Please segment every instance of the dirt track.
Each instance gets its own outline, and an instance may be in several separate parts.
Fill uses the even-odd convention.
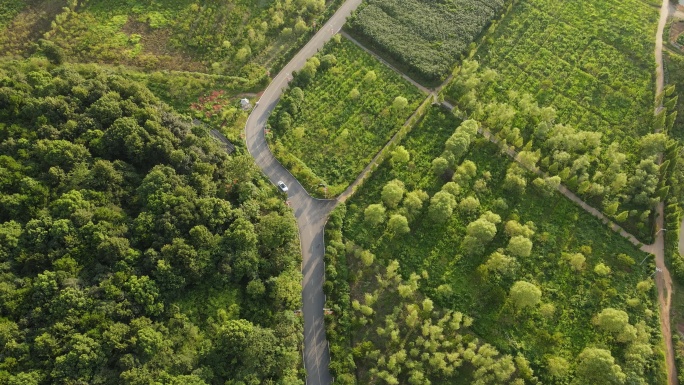
[[[660,202],[657,208],[656,239],[654,244],[642,247],[642,250],[649,252],[655,255],[655,260],[657,269],[656,278],[656,284],[658,291],[658,300],[660,309],[661,321],[661,329],[665,345],[666,361],[666,366],[669,385],[678,385],[671,331],[671,322],[670,318],[671,312],[672,280],[664,260],[664,232],[662,231],[664,223],[664,203]],[[656,95],[661,94],[664,89],[663,46],[662,38],[665,26],[671,10],[670,4],[670,0],[663,0],[660,12],[660,17],[655,40],[655,50],[654,54],[657,66],[656,77]],[[658,113],[662,108],[662,103],[658,103],[660,104],[655,106],[655,112]],[[659,162],[662,163],[662,155]]]

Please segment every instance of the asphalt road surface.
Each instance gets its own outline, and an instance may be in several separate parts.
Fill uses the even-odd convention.
[[[268,147],[264,134],[264,128],[267,120],[291,78],[292,72],[301,69],[308,58],[312,56],[341,29],[347,18],[362,0],[347,0],[331,18],[275,77],[265,91],[246,122],[246,141],[248,150],[258,165],[274,184],[282,179],[290,189],[287,193],[290,206],[292,207],[298,223],[303,261],[302,265],[303,281],[304,353],[304,363],[307,374],[307,385],[327,385],[333,383],[328,366],[330,358],[325,332],[323,310],[325,299],[323,291],[324,273],[324,242],[323,238],[324,226],[328,215],[338,201],[333,200],[321,200],[312,198],[301,185],[275,158]]]

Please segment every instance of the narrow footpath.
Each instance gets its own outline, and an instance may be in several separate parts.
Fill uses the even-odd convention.
[[[642,250],[652,253],[655,257],[656,269],[656,286],[658,290],[658,300],[660,307],[661,328],[665,345],[667,375],[669,385],[678,385],[677,371],[671,332],[671,302],[673,286],[671,277],[665,263],[664,222],[664,202],[660,202],[657,207],[656,216],[655,242],[651,245],[643,247]],[[671,9],[669,0],[663,0],[660,10],[660,16],[655,39],[655,49],[654,54],[657,66],[656,73],[656,100],[664,89],[663,44],[662,37]],[[656,115],[663,108],[662,101],[655,106]],[[662,164],[662,154],[658,163]]]

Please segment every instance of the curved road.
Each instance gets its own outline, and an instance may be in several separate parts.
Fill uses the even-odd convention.
[[[289,189],[287,193],[290,206],[292,207],[298,223],[302,255],[303,291],[304,343],[304,363],[307,374],[307,385],[326,385],[333,382],[328,367],[330,358],[325,334],[323,310],[325,299],[323,291],[324,273],[324,252],[323,231],[328,215],[338,202],[334,200],[321,200],[312,198],[301,185],[275,158],[268,147],[264,134],[264,128],[270,114],[278,102],[282,92],[287,86],[292,72],[301,69],[308,58],[314,55],[342,27],[346,19],[362,0],[346,0],[332,17],[275,77],[266,89],[246,123],[246,140],[247,148],[257,164],[273,183],[282,180],[288,185]]]

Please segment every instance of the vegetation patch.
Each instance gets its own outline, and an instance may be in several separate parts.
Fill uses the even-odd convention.
[[[295,219],[281,197],[241,148],[229,156],[204,127],[181,117],[140,84],[94,65],[54,65],[35,57],[29,61],[4,62],[0,67],[0,325],[2,332],[0,382],[10,384],[132,384],[153,383],[177,384],[274,383],[303,384],[301,356],[302,324],[293,311],[301,307],[301,261]]]
[[[540,104],[555,106],[562,122],[602,133],[609,139],[640,136],[652,132],[652,109],[654,97],[653,43],[658,17],[657,9],[639,0],[586,1],[581,3],[536,0],[518,3],[477,52],[483,65],[496,70],[502,75],[497,86],[503,89],[531,93]]]
[[[36,0],[38,1],[5,1],[7,8],[0,5],[0,10],[4,10],[2,22],[0,20],[0,46],[5,56],[16,56],[28,54],[33,51],[33,44],[45,34],[51,28],[51,24],[63,11],[63,9],[66,5],[66,1]]]
[[[327,196],[334,196],[344,191],[419,105],[423,96],[415,87],[354,44],[338,35],[337,39],[326,45],[321,52],[309,60],[303,69],[295,75],[291,85],[269,119],[269,126],[272,131],[271,147],[275,154],[305,186],[309,192],[322,197],[326,195],[320,186],[327,186]]]
[[[406,384],[414,374],[435,383],[574,383],[665,383],[658,318],[656,309],[652,259],[555,191],[557,178],[536,178],[501,154],[498,147],[475,133],[480,123],[473,120],[460,121],[445,111],[435,108],[410,132],[394,158],[387,160],[345,205],[331,216],[326,235],[326,291],[334,314],[328,318],[333,372],[348,383],[367,383],[387,372]],[[457,331],[462,337],[443,339],[457,345],[467,340],[469,349],[457,349],[455,356],[439,342],[432,342],[433,326],[414,326],[411,315],[415,309],[416,322],[426,322],[423,314],[426,297],[442,312],[459,312],[473,318],[471,327]],[[397,301],[381,300],[394,282],[383,275],[386,270],[397,269],[405,281],[397,284]],[[424,359],[422,347],[431,349],[430,360],[419,365],[406,364]],[[450,333],[445,321],[431,320],[439,332]],[[420,373],[396,370],[405,366],[417,368]],[[409,344],[415,341],[424,343],[415,352]],[[414,331],[403,337],[406,328]],[[481,349],[484,343],[493,349]]]
[[[542,169],[552,176],[558,176],[565,185],[594,207],[601,210],[639,238],[642,242],[649,243],[653,236],[652,226],[656,205],[667,196],[669,189],[663,177],[675,166],[673,162],[658,164],[658,157],[666,151],[673,151],[676,144],[667,134],[673,126],[677,113],[672,111],[677,100],[671,89],[659,97],[666,102],[655,118],[652,127],[658,134],[616,137],[610,134],[594,131],[592,126],[572,125],[563,120],[562,113],[551,106],[539,106],[532,95],[510,90],[500,84],[508,78],[491,69],[479,69],[477,62],[465,61],[449,86],[445,90],[447,97],[455,103],[459,114],[471,116],[483,123],[483,127],[498,136],[504,145],[517,149],[530,167]]]
[[[505,0],[485,2],[477,0],[451,0],[426,2],[415,0],[369,0],[362,3],[350,20],[349,25],[354,35],[371,44],[374,48],[387,55],[407,69],[411,76],[431,84],[440,82],[447,76],[458,57],[468,49],[469,45],[504,7]]]
[[[0,28],[4,27],[11,20],[25,7],[26,3],[24,0],[2,0],[0,3]]]
[[[684,103],[678,103],[678,99],[681,98],[684,100],[684,56],[664,51],[663,56],[666,82],[676,98],[675,103],[671,105],[674,121],[673,126],[670,132],[672,136],[682,142],[684,141]]]
[[[684,382],[684,340],[681,335],[684,331],[684,254],[680,253],[679,244],[680,229],[684,204],[684,153],[682,149],[682,141],[684,141],[684,108],[681,103],[677,103],[675,113],[676,119],[670,132],[672,136],[678,140],[678,146],[665,158],[675,165],[668,177],[668,183],[671,188],[670,193],[667,198],[665,209],[665,259],[673,280],[673,285],[671,323],[672,333],[678,377],[680,382]],[[684,83],[684,57],[664,50],[663,55],[667,90],[672,92],[674,100],[683,97]]]
[[[225,2],[210,0],[180,0],[157,2],[89,0],[83,1],[70,0],[66,11],[60,10],[64,3],[45,1],[57,6],[60,15],[51,15],[47,25],[49,30],[46,37],[63,50],[70,61],[134,65],[150,70],[159,69],[187,70],[252,77],[267,73],[268,69],[282,65],[281,60],[290,54],[291,49],[303,42],[316,21],[336,8],[340,1],[311,0],[294,2],[236,0]],[[23,43],[10,46],[18,53],[26,53],[35,37],[20,36],[15,39]],[[9,46],[0,39],[0,47],[6,50]]]

